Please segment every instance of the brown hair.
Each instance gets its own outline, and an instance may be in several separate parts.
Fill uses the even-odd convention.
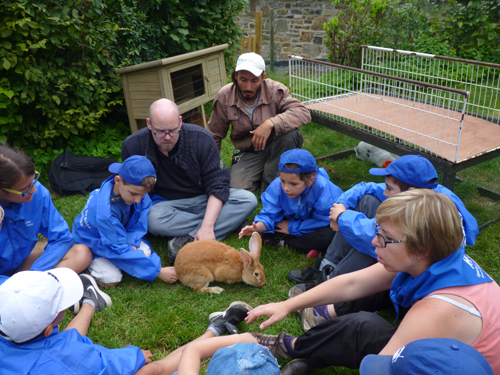
[[[6,188],[8,189],[15,185],[23,176],[31,176],[35,174],[35,166],[27,154],[17,148],[13,148],[7,144],[0,145],[0,189]]]
[[[312,177],[316,176],[317,172],[318,171],[310,171],[312,172],[308,172],[298,173],[300,179],[305,182],[308,183],[311,179]],[[295,163],[288,163],[284,165],[285,168],[291,170],[295,169],[300,168],[300,165]],[[284,173],[288,173],[290,172],[286,172]]]
[[[448,196],[438,193],[431,189],[415,189],[399,193],[383,202],[377,210],[376,219],[377,223],[389,222],[400,232],[404,235],[404,239],[409,254],[417,256],[422,255],[429,257],[431,264],[438,262],[454,252],[461,246],[464,237],[461,218],[456,206]]]
[[[148,191],[151,191],[154,187],[156,182],[156,178],[152,176],[147,176],[142,179],[141,184],[144,187],[148,189]],[[120,176],[122,181],[124,185],[133,185],[126,181]]]
[[[412,185],[406,183],[391,175],[388,175],[387,178],[390,178],[393,183],[397,186],[398,186],[401,192],[407,191],[411,188],[419,189],[418,188],[420,187],[416,187]]]

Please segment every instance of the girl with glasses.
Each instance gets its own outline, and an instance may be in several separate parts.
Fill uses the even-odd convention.
[[[86,269],[92,258],[92,254],[87,246],[79,244],[75,245],[72,235],[66,222],[54,206],[49,191],[38,182],[40,174],[36,171],[33,163],[25,153],[8,145],[0,145],[0,204],[5,213],[1,222],[0,239],[0,275],[10,276],[16,272],[23,270],[45,271],[58,267],[65,267],[70,268],[79,273]],[[48,240],[44,251],[32,252],[38,241],[39,233]]]

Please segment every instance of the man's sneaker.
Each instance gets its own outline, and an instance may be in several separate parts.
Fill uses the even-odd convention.
[[[308,307],[303,309],[294,311],[299,315],[301,319],[303,328],[305,332],[306,332],[313,327],[322,323],[327,320],[323,317],[319,317],[314,315],[314,311],[312,307]],[[302,293],[307,290],[309,284],[297,284],[290,289],[288,293],[288,297],[291,298],[296,296]]]
[[[277,335],[269,335],[258,332],[250,332],[256,339],[259,344],[268,348],[272,355],[277,359],[282,358],[288,358],[292,357],[288,353],[284,341],[285,336],[289,336],[284,331]]]
[[[318,270],[321,263],[321,259],[322,258],[318,257],[314,264],[310,267],[306,268],[302,270],[293,270],[289,272],[287,276],[289,280],[298,284],[307,283],[316,283],[318,284],[324,281],[322,271]]]
[[[186,245],[187,244],[194,241],[194,238],[189,235],[182,235],[184,236],[174,237],[168,241],[168,247],[167,245],[168,253],[168,261],[170,265],[174,265],[175,259],[180,249]]]
[[[80,277],[83,285],[84,291],[82,298],[70,309],[76,314],[80,311],[84,299],[90,299],[94,302],[95,306],[95,312],[100,311],[106,307],[112,305],[112,301],[108,294],[101,291],[93,277],[87,274],[81,274]]]
[[[253,308],[245,302],[237,301],[232,303],[231,303],[229,307],[224,311],[215,312],[209,315],[209,325],[207,330],[211,331],[217,336],[227,333],[233,334],[237,334],[238,332],[236,325],[242,322],[246,318],[247,314]]]

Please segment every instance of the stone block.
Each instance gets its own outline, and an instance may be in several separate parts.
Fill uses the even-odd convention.
[[[283,52],[298,54],[302,53],[300,48],[284,47],[282,49]]]
[[[294,15],[303,14],[303,11],[299,9],[294,9],[293,7],[290,11],[291,14],[296,14]]]
[[[322,16],[323,17],[319,17],[315,18],[312,24],[311,29],[314,30],[323,30],[323,25],[326,21],[327,23],[327,18]]]
[[[303,21],[305,22],[303,23],[308,24],[312,24],[313,21],[308,19]]]
[[[291,9],[291,4],[290,3],[286,3],[285,5],[285,9]]]
[[[288,11],[283,9],[278,9],[276,12],[276,14],[281,16],[284,15],[288,14]]]
[[[339,14],[339,10],[337,9],[324,9],[322,15],[327,17],[331,17],[336,16]]]
[[[293,37],[297,38],[300,37],[300,34],[296,33],[286,33],[285,35],[291,38],[295,38]]]
[[[278,32],[286,32],[288,29],[288,21],[285,19],[279,19],[275,21],[275,31]]]
[[[319,36],[314,36],[313,41],[314,44],[321,45],[323,44],[323,37]]]
[[[308,43],[312,41],[314,34],[313,32],[304,32],[306,31],[302,32],[300,39],[301,42],[306,42]]]
[[[309,44],[304,44],[303,47],[303,52],[306,54],[316,57],[320,56],[322,52],[322,48],[320,46],[313,44]]]

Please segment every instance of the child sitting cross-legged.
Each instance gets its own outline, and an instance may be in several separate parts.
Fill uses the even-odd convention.
[[[255,218],[253,224],[245,227],[239,232],[239,237],[250,236],[254,231],[262,233],[264,242],[270,245],[287,246],[301,253],[307,253],[311,250],[324,251],[333,239],[334,233],[330,226],[329,214],[331,206],[342,193],[342,190],[330,181],[327,172],[322,168],[317,168],[315,159],[309,151],[301,149],[293,149],[282,154],[279,165],[280,176],[273,181],[261,196],[263,208]]]
[[[91,193],[83,210],[75,219],[73,225],[73,235],[78,242],[87,245],[91,250],[94,258],[88,269],[99,285],[108,287],[118,284],[122,278],[122,270],[135,277],[146,280],[152,281],[157,277],[166,282],[171,283],[177,281],[177,276],[173,267],[161,267],[161,258],[153,252],[145,236],[148,230],[148,214],[152,203],[148,194],[154,187],[156,180],[156,174],[153,165],[146,157],[135,155],[127,159],[122,163],[115,163],[109,166],[109,171],[116,174],[104,181],[100,188]]]

